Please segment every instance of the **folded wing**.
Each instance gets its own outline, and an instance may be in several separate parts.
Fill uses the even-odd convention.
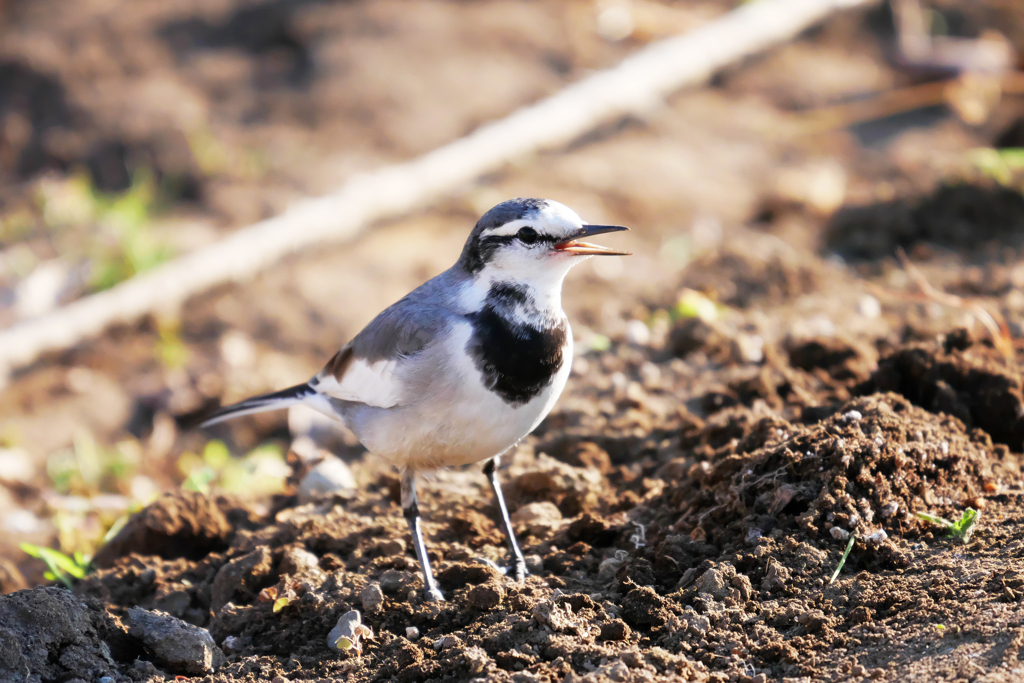
[[[329,397],[345,401],[356,402],[375,407],[386,408],[395,407],[401,403],[403,396],[401,380],[396,376],[397,360],[381,359],[373,362],[356,356],[351,346],[347,346],[336,354],[320,373],[309,384],[319,393]]]

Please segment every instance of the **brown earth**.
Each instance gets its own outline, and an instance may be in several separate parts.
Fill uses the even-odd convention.
[[[447,603],[423,603],[415,559],[407,549],[406,528],[387,475],[357,494],[300,506],[293,497],[279,497],[264,515],[192,493],[169,494],[132,519],[104,554],[99,569],[77,585],[74,593],[92,600],[77,617],[106,623],[75,637],[54,635],[49,657],[56,669],[81,674],[80,663],[61,653],[111,645],[104,672],[117,680],[160,680],[162,674],[134,660],[144,648],[115,625],[130,605],[160,610],[207,628],[229,657],[225,667],[205,680],[461,680],[485,675],[491,680],[558,680],[591,674],[613,680],[757,680],[756,676],[935,681],[935,672],[957,671],[970,680],[1014,680],[1022,674],[1017,655],[1022,637],[1024,572],[1006,562],[1020,546],[1022,484],[1016,456],[986,433],[943,411],[929,412],[896,393],[873,393],[841,403],[803,407],[800,419],[786,420],[768,405],[794,398],[777,376],[773,393],[699,418],[677,402],[687,370],[674,359],[652,360],[653,352],[624,344],[599,359],[630,378],[624,396],[611,383],[595,400],[616,406],[605,415],[563,410],[518,454],[506,472],[506,493],[514,508],[549,500],[558,507],[518,526],[533,575],[518,585],[493,569],[505,555],[494,508],[482,494],[468,499],[445,486],[425,492],[432,559]],[[915,354],[922,364],[959,361],[959,376],[996,389],[962,396],[967,413],[1018,390],[987,346],[960,332],[936,343],[895,349],[854,392],[886,383],[903,356]],[[374,633],[360,656],[335,654],[325,637],[342,613],[357,608]],[[980,528],[967,545],[954,545],[915,511],[954,517],[968,505],[984,511]],[[829,583],[851,532],[860,538],[835,583]],[[364,590],[373,583],[383,589],[383,604],[365,609]],[[594,362],[594,375],[579,383],[591,390],[609,375]],[[68,593],[36,596],[44,606]],[[291,599],[275,613],[273,595]]]

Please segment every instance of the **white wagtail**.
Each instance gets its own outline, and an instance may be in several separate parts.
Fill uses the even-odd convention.
[[[579,240],[595,235],[628,229],[620,226],[586,224],[571,210],[557,201],[521,197],[497,205],[482,216],[471,233],[457,263],[382,312],[330,360],[309,382],[222,408],[203,423],[203,427],[236,416],[304,404],[344,423],[370,451],[401,470],[401,501],[430,600],[442,600],[431,571],[421,529],[415,485],[416,471],[487,461],[483,469],[495,493],[514,562],[513,575],[518,582],[526,576],[526,564],[516,540],[496,472],[497,459],[532,431],[552,409],[570,374],[573,340],[561,302],[562,281],[571,268],[590,256],[628,254]]]

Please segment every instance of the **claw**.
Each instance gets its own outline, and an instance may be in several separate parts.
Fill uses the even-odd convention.
[[[522,583],[525,581],[525,577],[529,575],[525,562],[517,562],[513,568],[513,578],[518,583]]]

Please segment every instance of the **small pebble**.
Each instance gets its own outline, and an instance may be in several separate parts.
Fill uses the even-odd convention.
[[[626,336],[629,341],[638,345],[646,345],[650,343],[650,331],[646,324],[642,321],[633,319],[629,321],[626,326]]]
[[[877,299],[869,294],[863,294],[859,299],[857,304],[858,312],[863,316],[870,319],[878,318],[882,314],[881,304]]]
[[[129,626],[129,635],[141,641],[156,658],[163,668],[190,675],[204,675],[213,672],[225,662],[225,657],[207,630],[161,612],[153,612],[134,606],[127,611],[127,619]]]
[[[380,586],[375,583],[371,583],[364,588],[360,594],[360,599],[364,610],[369,613],[373,613],[379,610],[382,605],[384,600],[384,596]]]
[[[850,536],[849,532],[842,528],[837,526],[833,526],[830,530],[832,537],[840,541],[845,540]]]
[[[841,419],[845,422],[855,422],[861,420],[863,416],[859,411],[855,410],[850,410],[842,415]]]
[[[450,635],[446,635],[434,642],[433,647],[434,651],[444,651],[460,645],[462,641],[456,636]]]
[[[888,538],[887,533],[881,529],[877,531],[864,537],[864,541],[869,544],[878,544],[884,541]]]
[[[410,626],[406,628],[406,635],[409,640],[414,641],[420,637],[420,633],[419,629],[415,626]]]
[[[20,449],[12,448],[0,448],[0,481],[21,484],[28,484],[35,475],[35,469],[32,457],[26,452]]]
[[[734,348],[734,352],[742,362],[754,364],[760,364],[764,359],[764,342],[762,336],[739,333],[733,340]]]
[[[396,592],[409,583],[411,578],[410,575],[405,572],[393,569],[388,569],[381,574],[379,584],[382,590],[389,592]]]
[[[315,466],[304,476],[297,489],[300,501],[305,503],[315,499],[319,496],[328,495],[339,491],[356,488],[356,482],[347,464],[336,457],[332,456],[326,458]]]
[[[353,650],[356,655],[361,654],[363,638],[370,639],[374,637],[371,629],[361,623],[361,614],[354,609],[340,616],[337,623],[328,635],[327,643],[330,648],[339,651]]]
[[[610,640],[617,641],[626,640],[629,636],[631,632],[629,626],[619,619],[614,620],[601,624],[600,629],[600,638],[604,640]]]
[[[237,652],[242,650],[248,644],[246,638],[235,636],[227,636],[222,643],[221,647],[224,651],[231,652]]]
[[[404,541],[400,539],[392,539],[378,545],[378,549],[381,555],[386,556],[390,556],[403,555],[406,550],[406,545]]]

